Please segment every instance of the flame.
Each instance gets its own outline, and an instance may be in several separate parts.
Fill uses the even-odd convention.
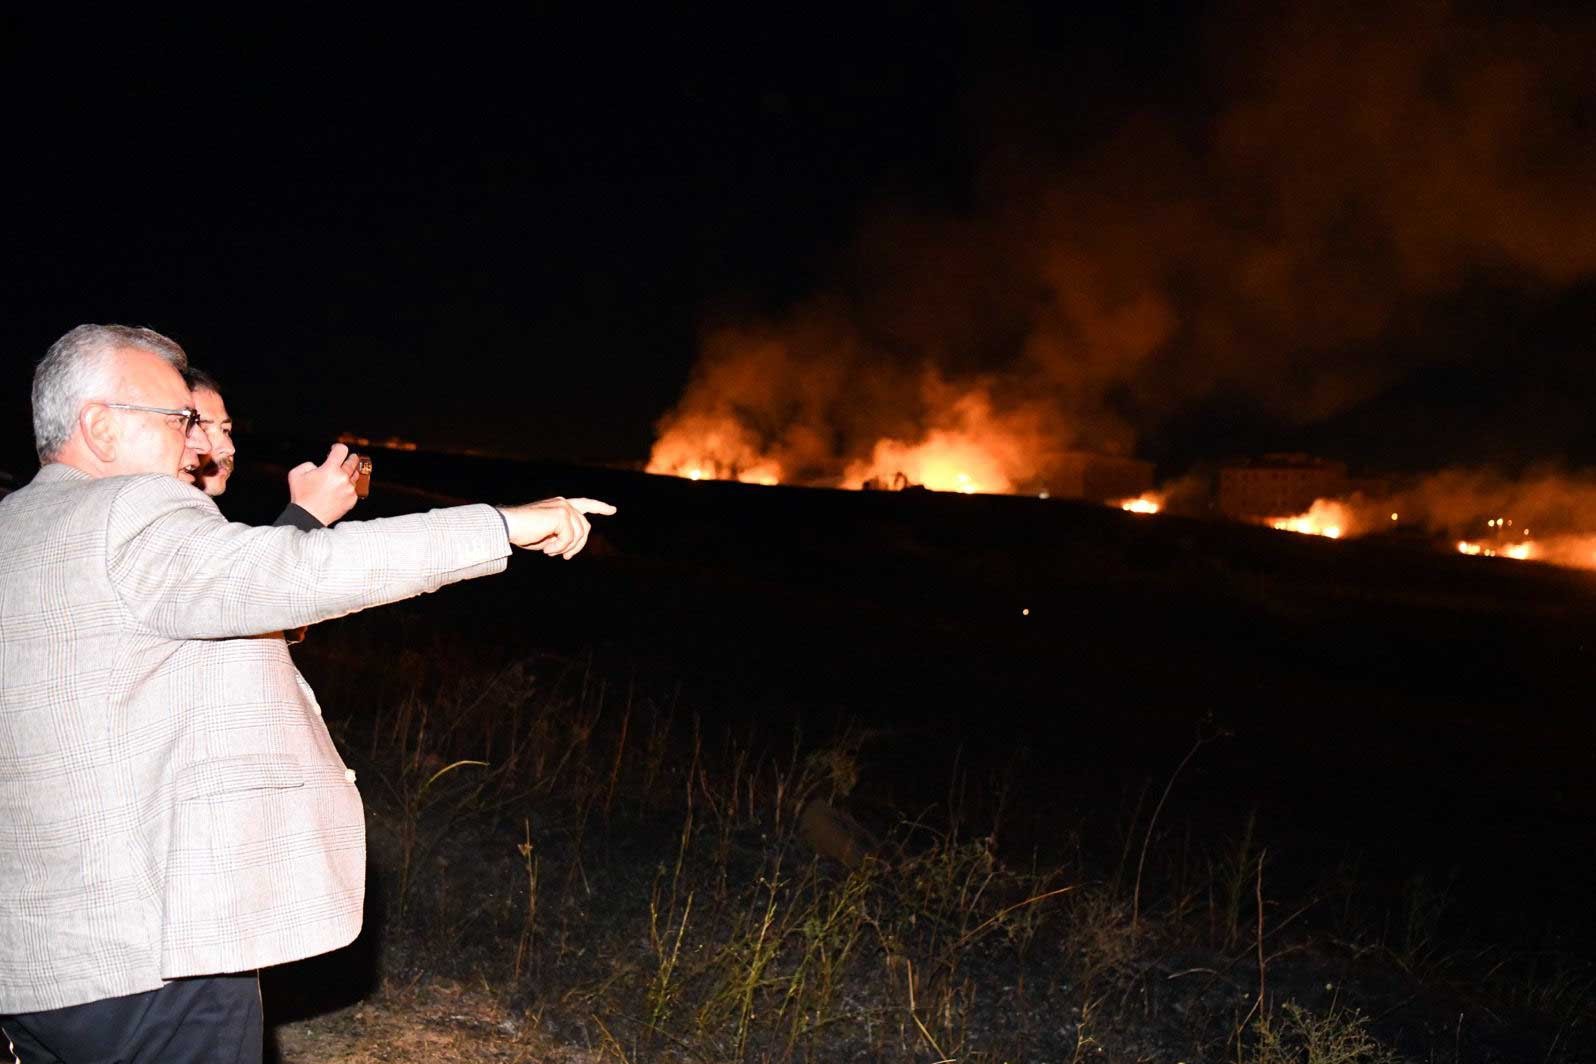
[[[1118,504],[1121,509],[1129,512],[1141,514],[1156,514],[1162,511],[1164,501],[1163,496],[1152,493],[1143,493],[1142,495],[1132,498],[1121,500]]]
[[[779,463],[764,456],[750,433],[733,419],[701,416],[679,420],[663,433],[653,447],[646,472],[677,476],[696,481],[710,479],[736,480],[746,483],[773,485],[782,482],[782,470]]]
[[[1456,548],[1460,553],[1471,556],[1492,557],[1502,557],[1518,560],[1527,560],[1536,556],[1535,545],[1530,541],[1521,541],[1504,545],[1487,544],[1476,541],[1459,541]]]
[[[869,457],[853,460],[842,472],[811,464],[801,440],[790,431],[770,444],[735,417],[701,413],[678,417],[662,428],[647,470],[696,480],[721,479],[769,485],[791,481],[847,487],[920,485],[933,490],[967,494],[1028,492],[1046,470],[1034,426],[1011,412],[999,413],[984,391],[932,395],[937,425],[918,436],[876,438]],[[1468,556],[1523,560],[1596,571],[1596,533],[1581,531],[1596,520],[1596,481],[1545,473],[1516,483],[1479,471],[1449,470],[1383,493],[1316,499],[1306,513],[1265,518],[1260,522],[1276,529],[1338,540],[1402,527],[1450,536],[1456,552]],[[1114,502],[1127,513],[1163,513],[1171,487]],[[794,471],[787,470],[778,456],[792,456]]]
[[[662,423],[646,471],[694,479],[734,479],[747,483],[774,484],[792,481],[857,489],[869,482],[880,484],[906,483],[940,491],[966,493],[1013,493],[1019,484],[1036,478],[1053,436],[1044,424],[1046,411],[1034,405],[1000,407],[983,387],[956,389],[931,376],[923,384],[927,426],[919,436],[881,436],[874,439],[869,456],[829,465],[814,460],[829,448],[816,441],[815,433],[792,427],[771,438],[749,426],[735,411],[718,409],[675,414]]]
[[[1348,534],[1353,527],[1352,510],[1345,504],[1336,500],[1320,499],[1315,501],[1307,512],[1296,516],[1265,518],[1266,523],[1275,529],[1339,539]]]
[[[773,486],[780,483],[781,474],[780,465],[772,461],[765,461],[747,469],[740,470],[737,474],[736,478],[739,482],[767,486]]]
[[[1014,489],[998,456],[969,433],[934,429],[921,443],[911,444],[895,439],[877,441],[870,460],[851,463],[843,475],[843,487],[856,488],[872,478],[886,481],[901,473],[912,483],[934,490],[964,493],[1008,493]]]

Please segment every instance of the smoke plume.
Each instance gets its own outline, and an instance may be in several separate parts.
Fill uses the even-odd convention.
[[[1538,290],[1567,286],[1596,275],[1596,140],[1590,128],[1596,97],[1587,68],[1596,40],[1590,19],[1569,13],[1539,22],[1434,3],[1352,13],[1342,6],[1270,17],[1239,9],[1216,19],[1199,46],[1212,65],[1192,98],[1211,101],[1176,115],[1150,107],[1090,149],[1069,151],[1009,132],[988,147],[973,210],[957,216],[883,207],[861,230],[830,286],[780,318],[710,327],[684,397],[662,420],[651,470],[838,485],[903,472],[931,460],[919,449],[979,448],[949,460],[986,490],[1007,490],[1046,476],[1051,461],[1068,449],[1130,453],[1142,435],[1193,402],[1222,390],[1242,393],[1281,421],[1310,424],[1369,398],[1434,353],[1382,345],[1397,317],[1478,277]],[[1002,105],[1042,116],[1081,101],[1007,98]],[[973,99],[1003,96],[991,83]]]

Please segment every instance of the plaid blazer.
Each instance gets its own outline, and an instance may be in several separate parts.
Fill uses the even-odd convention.
[[[294,666],[280,632],[503,570],[509,549],[502,517],[489,505],[465,506],[314,531],[229,524],[206,495],[168,475],[97,478],[54,463],[0,504],[0,1014],[49,1009],[154,989],[170,978],[250,970],[328,951],[352,941],[360,927],[365,875],[364,820],[358,793],[322,722],[315,697]]]

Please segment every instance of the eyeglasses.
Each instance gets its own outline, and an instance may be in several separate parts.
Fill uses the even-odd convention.
[[[191,408],[174,409],[135,404],[111,402],[104,402],[103,405],[109,408],[154,413],[174,417],[180,417],[184,419],[182,430],[185,437],[201,422],[202,418],[200,412]]]

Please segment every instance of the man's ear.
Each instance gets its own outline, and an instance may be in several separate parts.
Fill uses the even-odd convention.
[[[78,427],[86,446],[98,461],[108,464],[115,461],[118,440],[117,421],[112,410],[102,405],[92,403],[85,406],[79,414]]]

